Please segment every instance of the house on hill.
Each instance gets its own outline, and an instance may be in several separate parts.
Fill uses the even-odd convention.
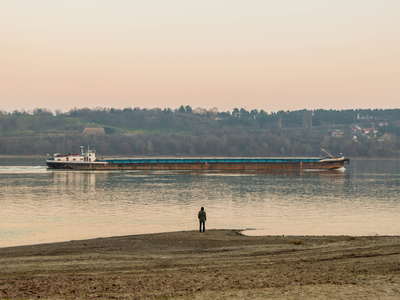
[[[330,132],[331,137],[338,138],[340,138],[344,137],[344,131],[340,129],[335,129]]]
[[[94,135],[98,136],[100,135],[104,135],[106,134],[104,128],[100,127],[98,128],[84,128],[83,132],[81,133],[84,135]]]

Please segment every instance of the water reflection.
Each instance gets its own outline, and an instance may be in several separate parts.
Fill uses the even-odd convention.
[[[52,183],[57,187],[59,192],[66,191],[71,189],[80,189],[85,192],[92,191],[96,191],[96,181],[106,181],[108,176],[107,173],[86,172],[74,171],[50,171]]]
[[[109,172],[49,171],[43,166],[24,166],[19,160],[13,165],[7,160],[7,166],[2,165],[0,158],[0,246],[57,241],[116,235],[196,229],[197,225],[196,214],[200,206],[205,206],[209,217],[208,228],[255,228],[266,234],[400,234],[400,225],[397,221],[400,215],[400,186],[399,163],[395,161],[354,161],[346,171],[295,172],[248,172],[244,173],[226,172],[193,172],[115,171]]]

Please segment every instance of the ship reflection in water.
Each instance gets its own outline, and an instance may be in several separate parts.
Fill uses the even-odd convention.
[[[81,171],[83,172],[67,171],[51,171],[51,176],[53,184],[57,187],[60,192],[72,189],[79,189],[86,192],[91,191],[96,191],[96,183],[97,181],[101,182],[107,180],[108,175],[104,172],[87,172]]]
[[[400,234],[400,225],[398,221],[400,214],[400,178],[398,161],[353,160],[351,165],[344,171],[245,172],[130,171],[76,171],[48,170],[44,167],[24,166],[20,162],[4,167],[0,166],[0,202],[2,206],[0,213],[0,246],[6,246],[109,236],[197,229],[196,213],[201,205],[207,209],[207,228],[254,228],[258,230],[249,234],[286,234],[317,235],[342,234],[355,235]]]

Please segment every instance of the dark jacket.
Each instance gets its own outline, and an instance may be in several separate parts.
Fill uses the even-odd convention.
[[[200,210],[198,213],[198,217],[199,221],[206,221],[206,214],[205,210]]]

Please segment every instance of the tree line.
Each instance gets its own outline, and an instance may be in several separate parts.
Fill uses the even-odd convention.
[[[57,152],[77,152],[80,145],[90,145],[96,148],[99,153],[106,155],[225,155],[234,156],[238,155],[249,156],[276,155],[320,155],[320,148],[324,147],[335,153],[341,152],[351,156],[372,156],[399,157],[400,133],[399,127],[400,109],[376,110],[312,110],[312,128],[305,128],[305,110],[269,112],[262,110],[248,110],[241,108],[220,112],[216,110],[194,109],[187,105],[174,109],[155,109],[134,108],[116,109],[112,108],[90,109],[75,109],[65,112],[54,112],[44,109],[37,109],[31,112],[22,111],[0,112],[0,154],[41,154]],[[367,127],[383,123],[379,130],[381,138],[360,137],[354,141],[350,128],[355,124]],[[103,127],[107,135],[101,136],[85,136],[81,134],[85,127]],[[330,130],[339,128],[344,132],[343,137],[331,137]]]

